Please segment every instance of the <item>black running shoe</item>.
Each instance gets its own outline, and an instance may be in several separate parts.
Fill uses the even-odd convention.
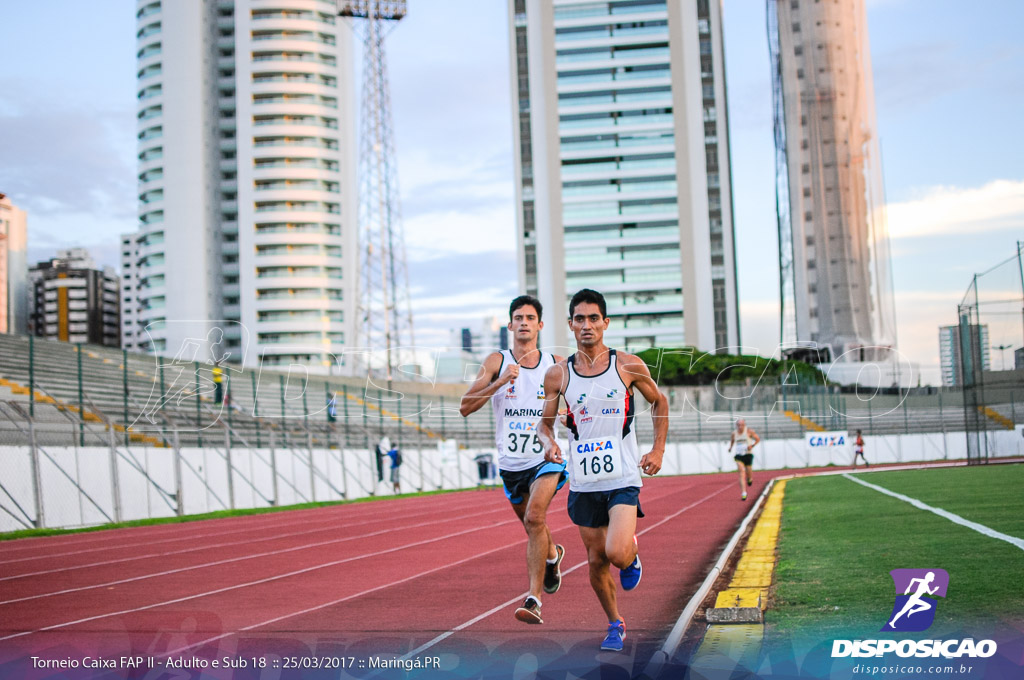
[[[559,590],[561,583],[561,579],[560,564],[564,557],[564,547],[561,545],[556,545],[556,562],[545,564],[545,572],[543,586],[545,592],[551,594]]]
[[[522,622],[530,624],[543,624],[540,612],[541,604],[532,596],[528,596],[522,605],[516,610],[514,615],[516,619]]]

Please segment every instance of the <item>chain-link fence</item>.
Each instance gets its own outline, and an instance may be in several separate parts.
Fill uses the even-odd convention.
[[[365,380],[180,361],[92,346],[80,346],[0,334],[0,531],[37,526],[76,526],[147,517],[356,498],[388,490],[374,449],[385,439],[408,453],[401,475],[403,490],[460,488],[478,483],[474,455],[494,452],[494,410],[486,406],[465,419],[457,411],[466,385],[394,385],[390,390]],[[983,388],[858,391],[831,385],[724,384],[665,388],[670,400],[669,442],[674,448],[666,474],[719,470],[734,422],[741,417],[765,440],[785,445],[772,460],[783,466],[812,464],[799,443],[812,432],[861,431],[886,443],[894,461],[903,461],[905,438],[929,434],[921,456],[947,458],[963,457],[961,432],[968,432],[970,459],[1012,455],[1019,443],[998,435],[1024,420],[1024,380],[996,383],[993,371],[982,371]],[[653,428],[646,401],[637,404],[636,425],[641,447],[652,442]]]
[[[992,454],[989,430],[1016,427],[1016,415],[1001,413],[997,405],[1009,400],[1013,402],[1015,392],[1024,389],[1024,271],[1024,242],[1017,242],[1016,254],[985,271],[975,275],[958,309],[958,322],[951,344],[952,381],[962,386],[965,428],[969,463],[987,462]]]

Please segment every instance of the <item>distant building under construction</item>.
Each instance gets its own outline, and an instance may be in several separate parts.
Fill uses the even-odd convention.
[[[769,41],[773,67],[781,296],[781,333],[784,344],[817,345],[825,361],[872,361],[885,359],[896,340],[894,306],[866,16],[863,0],[767,0]]]

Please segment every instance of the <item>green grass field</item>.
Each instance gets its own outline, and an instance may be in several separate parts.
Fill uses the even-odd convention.
[[[989,537],[839,476],[794,479],[787,484],[775,577],[774,600],[765,617],[770,629],[778,632],[831,631],[874,636],[883,625],[894,603],[894,587],[888,572],[896,568],[943,568],[951,575],[947,598],[940,598],[935,621],[930,631],[937,634],[973,627],[999,626],[1008,622],[1024,623],[1024,550],[1004,541]],[[911,497],[1013,537],[1024,538],[1024,464],[926,470],[879,472],[859,476],[865,481]]]

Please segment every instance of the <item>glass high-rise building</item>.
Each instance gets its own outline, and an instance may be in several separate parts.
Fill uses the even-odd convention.
[[[139,231],[122,238],[124,341],[129,348],[208,361],[228,353],[253,365],[262,357],[269,364],[299,364],[324,369],[354,335],[357,272],[354,109],[352,33],[337,16],[337,3],[323,0],[138,0],[136,7]]]
[[[875,361],[886,359],[896,342],[895,316],[866,14],[863,0],[767,0],[768,30],[773,72],[780,261],[781,337],[785,345],[817,346],[824,360]]]
[[[963,386],[964,382],[962,366],[962,347],[977,347],[982,371],[991,371],[989,336],[988,324],[969,324],[963,329],[974,337],[961,337],[961,326],[943,326],[939,328],[940,366],[943,386]]]
[[[521,291],[538,296],[549,312],[542,344],[567,346],[567,301],[576,290],[588,286],[605,294],[613,322],[607,334],[608,344],[632,350],[689,345],[707,351],[740,345],[740,337],[720,0],[510,0],[518,217],[516,221]]]

